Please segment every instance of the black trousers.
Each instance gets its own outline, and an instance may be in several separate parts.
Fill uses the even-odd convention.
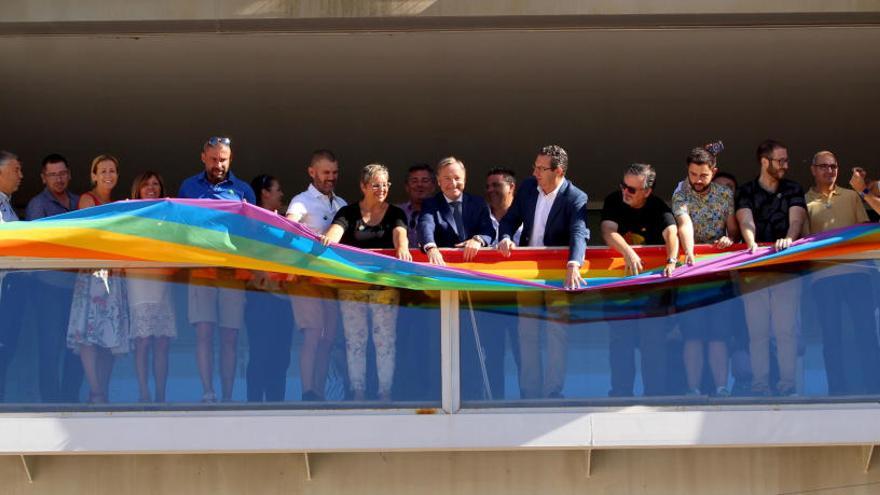
[[[639,349],[641,357],[641,372],[645,396],[668,395],[668,383],[667,334],[671,325],[668,310],[672,300],[672,291],[666,291],[645,301],[644,306],[646,314],[654,317],[609,321],[610,330],[609,356],[611,372],[611,390],[609,395],[613,397],[628,397],[634,395],[635,369],[635,348]],[[610,305],[606,307],[606,314],[615,315],[615,308]]]
[[[876,338],[873,293],[870,276],[864,273],[831,276],[819,279],[813,284],[812,293],[817,309],[817,317],[823,330],[823,354],[830,396],[866,393],[873,394],[880,393],[880,347]],[[844,311],[848,313],[850,319],[853,323],[853,330],[858,356],[843,356],[842,328]],[[859,387],[847,380],[846,367],[858,367],[857,374],[863,382],[863,387]]]
[[[249,358],[246,375],[247,391],[247,400],[253,402],[269,401],[270,402],[283,401],[286,384],[286,377],[291,359],[292,334],[294,323],[290,300],[286,297],[279,297],[268,292],[258,291],[247,291],[245,314],[249,344]]]
[[[75,278],[75,274],[57,273],[58,281],[64,283],[68,277],[70,286],[52,285],[39,279],[39,274],[34,275],[32,303],[39,304],[38,310],[34,313],[37,326],[38,346],[38,369],[40,396],[44,402],[78,402],[80,389],[83,381],[82,359],[66,346],[66,340]],[[52,301],[45,305],[43,301]]]

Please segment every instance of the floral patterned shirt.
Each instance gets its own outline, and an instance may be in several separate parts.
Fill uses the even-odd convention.
[[[694,235],[694,242],[700,244],[711,243],[726,235],[726,223],[728,216],[734,213],[734,198],[732,192],[728,187],[715,183],[710,183],[709,192],[703,195],[695,193],[687,181],[672,196],[672,208],[675,218],[688,214],[693,225]]]

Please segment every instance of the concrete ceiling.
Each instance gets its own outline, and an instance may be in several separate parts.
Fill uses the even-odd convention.
[[[199,145],[211,134],[229,134],[234,140],[234,171],[245,178],[264,172],[279,176],[288,195],[306,186],[304,167],[312,148],[328,147],[338,151],[343,169],[340,190],[348,199],[355,199],[357,170],[371,160],[388,164],[400,186],[406,166],[418,161],[434,162],[448,153],[462,157],[471,172],[471,191],[481,193],[483,172],[490,166],[505,165],[528,175],[537,146],[556,142],[569,150],[572,178],[598,201],[616,186],[621,169],[630,161],[648,161],[659,169],[658,193],[668,199],[675,181],[683,174],[683,160],[691,147],[720,137],[727,146],[719,165],[744,178],[755,174],[753,151],[758,142],[772,135],[789,143],[794,160],[791,176],[806,183],[810,176],[805,163],[820,148],[838,151],[843,166],[859,164],[880,175],[876,146],[880,139],[877,121],[880,105],[880,27],[796,28],[756,28],[532,31],[524,30],[377,33],[219,34],[48,36],[1,37],[0,46],[5,75],[0,80],[0,147],[17,152],[26,162],[26,180],[15,202],[22,203],[39,190],[38,165],[42,156],[55,150],[71,157],[77,190],[86,190],[88,161],[99,152],[116,153],[124,164],[120,198],[136,173],[148,168],[162,171],[174,192],[182,179],[200,170]],[[391,193],[399,199],[401,187]]]

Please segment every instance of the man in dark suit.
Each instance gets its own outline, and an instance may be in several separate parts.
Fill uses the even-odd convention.
[[[418,227],[420,243],[432,264],[444,266],[445,262],[439,248],[464,248],[464,261],[472,260],[481,248],[489,246],[495,240],[495,230],[492,224],[488,206],[482,198],[465,193],[466,171],[463,163],[454,157],[446,157],[437,164],[437,181],[441,192],[424,201]],[[491,328],[478,307],[474,314],[477,330],[475,334],[470,314],[462,313],[460,318],[461,324],[460,350],[462,398],[466,400],[477,400],[485,398],[499,398],[487,392],[501,387],[496,383],[494,388],[484,377],[503,375],[503,360],[492,361],[495,366],[501,366],[501,370],[486,370],[486,375],[482,374],[487,362],[485,356],[503,354],[505,341],[503,330]],[[468,297],[461,306],[463,312],[469,312],[475,308]],[[477,346],[478,339],[480,343],[479,352]]]
[[[430,263],[440,265],[446,265],[439,248],[464,248],[464,261],[471,261],[482,247],[490,246],[495,237],[495,230],[492,224],[488,207],[482,198],[464,192],[466,177],[466,171],[463,163],[454,157],[447,157],[440,161],[437,167],[437,179],[441,192],[424,201],[418,224],[419,237],[421,246],[428,256]]]
[[[523,181],[516,194],[513,204],[499,224],[499,249],[506,258],[515,247],[512,237],[519,227],[523,228],[519,245],[532,247],[551,246],[568,246],[569,250],[564,288],[577,289],[586,284],[580,273],[584,260],[589,233],[586,222],[587,195],[565,178],[568,162],[567,152],[559,146],[551,145],[541,148],[536,158],[532,177]],[[539,318],[520,318],[518,325],[521,364],[520,371],[520,390],[522,398],[561,398],[565,379],[567,342],[566,325],[569,315],[567,293],[547,291],[543,292],[522,292],[518,294],[518,304],[521,312],[540,311]],[[544,320],[547,337],[547,359],[542,367],[540,349],[540,332]]]

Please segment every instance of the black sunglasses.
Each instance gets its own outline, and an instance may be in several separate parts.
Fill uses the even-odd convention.
[[[625,190],[631,194],[635,194],[640,190],[636,188],[628,185],[623,182],[621,182],[619,186],[620,186],[621,190]]]

